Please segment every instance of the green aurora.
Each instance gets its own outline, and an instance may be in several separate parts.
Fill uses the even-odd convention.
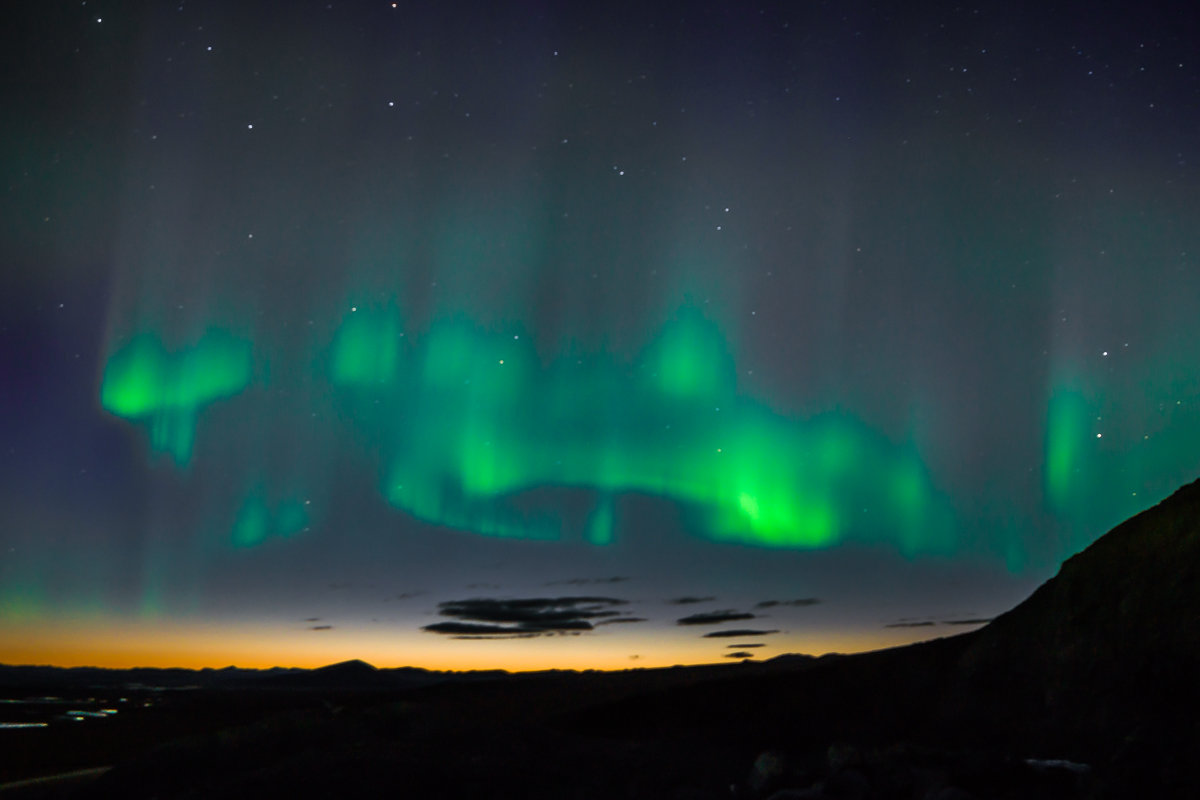
[[[621,535],[620,497],[638,493],[679,503],[695,533],[711,541],[771,548],[812,549],[851,543],[888,546],[905,557],[977,553],[1000,558],[1012,573],[1078,551],[1100,532],[1144,507],[1161,489],[1145,476],[1188,472],[1189,443],[1200,436],[1181,407],[1159,403],[1158,421],[1144,432],[1109,429],[1106,419],[1124,417],[1099,378],[1061,375],[1048,393],[1044,425],[1043,507],[1058,535],[1036,546],[1021,532],[1030,522],[1008,512],[1007,534],[982,545],[921,455],[922,442],[888,435],[841,408],[801,418],[739,391],[736,365],[720,327],[693,306],[685,305],[637,352],[627,357],[564,339],[549,357],[521,325],[483,325],[462,314],[437,317],[422,331],[408,330],[395,301],[350,307],[327,342],[304,358],[309,375],[271,374],[281,354],[211,325],[187,345],[169,347],[154,331],[139,331],[108,357],[100,389],[102,408],[145,429],[149,448],[186,473],[193,460],[196,438],[204,435],[206,409],[215,404],[235,405],[256,388],[274,384],[314,410],[309,426],[322,426],[321,441],[356,441],[355,457],[371,461],[379,495],[388,505],[427,523],[489,536],[611,544]],[[215,513],[227,543],[241,549],[307,533],[322,517],[307,498],[321,479],[320,465],[309,463],[300,480],[273,475],[266,466],[235,479],[246,482],[234,507]],[[585,493],[592,508],[584,520],[564,509],[557,494]],[[1179,395],[1178,379],[1169,388],[1147,386],[1147,398]],[[313,431],[284,414],[281,418],[300,438]]]
[[[678,501],[696,515],[698,531],[712,540],[770,547],[823,548],[845,541],[889,542],[905,556],[955,550],[952,514],[930,479],[912,443],[893,443],[848,413],[829,413],[801,420],[776,413],[761,402],[738,395],[735,365],[719,328],[694,308],[684,307],[631,362],[603,352],[581,355],[570,342],[549,362],[540,359],[531,337],[515,329],[487,330],[462,317],[436,320],[422,337],[407,337],[395,307],[355,308],[345,316],[327,352],[313,359],[327,380],[313,383],[331,393],[340,422],[359,438],[373,443],[379,458],[380,492],[389,504],[427,522],[494,536],[553,539],[577,533],[593,544],[608,544],[617,536],[613,497],[638,492]],[[231,401],[251,385],[253,360],[248,343],[211,330],[191,346],[171,352],[151,333],[140,333],[109,359],[100,391],[102,405],[112,414],[149,426],[149,446],[186,467],[206,405]],[[251,488],[236,518],[230,541],[239,547],[254,546],[276,534],[293,535],[308,525],[308,512],[295,500],[282,500],[272,509],[260,488]],[[553,504],[530,511],[521,494],[545,488],[585,489],[596,501],[583,531],[574,532]]]
[[[139,335],[110,359],[106,367],[101,393],[102,406],[116,416],[148,422],[151,430],[150,443],[153,450],[169,453],[177,463],[185,463],[191,458],[198,410],[211,402],[238,394],[249,384],[252,372],[250,345],[219,331],[209,331],[193,346],[170,353],[158,338],[150,334]]]

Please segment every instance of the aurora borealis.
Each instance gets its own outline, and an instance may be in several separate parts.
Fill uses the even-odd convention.
[[[594,354],[540,365],[536,350],[518,334],[481,332],[465,320],[438,321],[422,339],[407,337],[396,314],[353,307],[339,327],[326,358],[336,417],[349,423],[335,438],[357,436],[380,450],[384,463],[379,489],[389,503],[424,521],[484,534],[556,540],[565,533],[562,520],[550,515],[536,520],[505,512],[498,501],[523,491],[548,487],[575,487],[600,493],[583,535],[592,545],[613,542],[612,493],[641,492],[704,507],[706,520],[696,520],[697,532],[715,539],[775,547],[828,548],[850,534],[892,541],[903,554],[952,549],[949,517],[936,515],[934,493],[916,455],[895,447],[852,418],[833,414],[790,422],[736,393],[736,371],[719,331],[697,311],[685,308],[633,362],[624,365]],[[179,466],[187,467],[200,409],[249,388],[250,357],[244,344],[209,333],[191,348],[170,355],[143,333],[108,359],[101,387],[101,404],[110,413],[133,420],[148,420],[150,450],[170,453]],[[242,546],[262,542],[266,511],[256,500],[239,515],[233,540]],[[279,512],[282,526],[292,532],[303,525],[304,513],[293,504]],[[861,508],[875,511],[880,523],[847,520]]]
[[[100,5],[25,7],[6,36],[5,211],[0,326],[0,662],[315,665],[350,658],[429,667],[613,667],[713,661],[758,643],[757,656],[871,648],[940,634],[1006,610],[1094,538],[1200,473],[1199,221],[1194,158],[1200,70],[1191,60],[1191,20],[1152,6],[1098,16],[998,3],[889,12],[858,4],[643,4],[600,9],[301,3],[282,15],[233,3]]]

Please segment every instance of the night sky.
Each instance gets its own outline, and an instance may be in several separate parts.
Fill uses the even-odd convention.
[[[0,138],[0,663],[308,667],[349,659],[437,668],[618,668],[869,649],[967,630],[1011,607],[1097,536],[1200,474],[1200,27],[1180,3],[691,3],[87,2],[13,3],[3,31]]]

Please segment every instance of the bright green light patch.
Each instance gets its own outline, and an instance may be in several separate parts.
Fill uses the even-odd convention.
[[[657,389],[668,397],[706,397],[715,398],[731,389],[729,378],[733,370],[733,362],[719,328],[695,309],[686,306],[674,321],[665,328],[658,340],[650,349],[647,360]]]
[[[1045,479],[1047,496],[1052,506],[1060,510],[1067,510],[1073,504],[1081,486],[1080,474],[1088,441],[1090,409],[1086,399],[1078,391],[1060,390],[1051,397],[1048,410],[1046,433]]]
[[[735,393],[736,370],[716,326],[692,310],[684,310],[633,364],[573,352],[542,368],[531,345],[517,334],[483,330],[462,319],[438,322],[412,346],[421,378],[394,389],[379,386],[368,403],[361,394],[344,398],[353,410],[342,416],[385,447],[384,493],[389,502],[423,520],[493,535],[555,537],[562,533],[553,514],[535,520],[511,510],[507,500],[538,487],[581,487],[607,498],[634,491],[674,499],[696,510],[699,531],[711,538],[774,547],[826,547],[846,538],[897,541],[906,553],[945,547],[946,537],[927,476],[909,455],[849,416],[832,415],[804,421],[786,419]],[[612,513],[605,500],[594,511],[581,535],[593,544],[612,541]],[[874,514],[864,517],[853,512],[868,505]]]
[[[252,372],[250,345],[221,331],[209,331],[195,345],[177,352],[168,352],[159,339],[151,334],[138,335],[128,345],[111,356],[106,365],[100,393],[101,405],[111,413],[129,419],[148,420],[151,431],[151,445],[155,451],[171,453],[177,463],[187,462],[191,455],[198,409],[216,400],[236,395],[249,384]]]
[[[117,353],[108,361],[101,389],[101,404],[112,413],[129,419],[150,414],[166,405],[164,388],[170,368],[166,353],[156,337],[144,335],[136,338],[125,348]]]
[[[741,493],[738,497],[738,504],[747,517],[753,521],[759,520],[760,515],[759,503],[751,494]]]

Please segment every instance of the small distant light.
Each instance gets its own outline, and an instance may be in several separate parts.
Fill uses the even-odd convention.
[[[504,360],[505,359],[500,359],[498,363],[501,365],[502,365],[505,363]]]
[[[1096,436],[1097,439],[1102,438],[1102,433],[1097,433]]]
[[[356,312],[357,310],[357,306],[352,306],[350,310],[352,311],[350,312]]]
[[[254,126],[251,122],[250,124],[247,125],[247,129],[249,130],[253,130]]]
[[[1109,352],[1107,351],[1103,351],[1102,354],[1103,357],[1107,357],[1109,354]]]

